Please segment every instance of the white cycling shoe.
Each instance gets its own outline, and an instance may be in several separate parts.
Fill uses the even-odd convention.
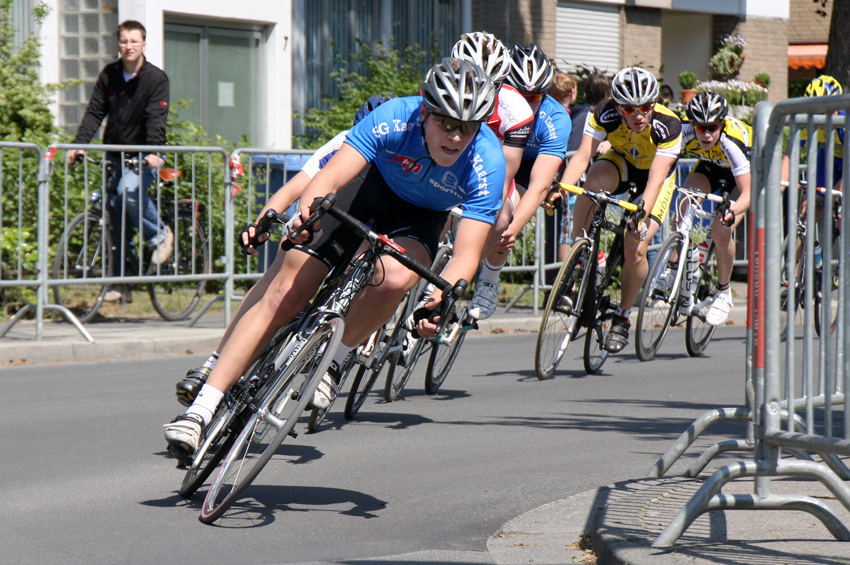
[[[487,281],[478,281],[475,292],[470,303],[469,312],[472,317],[478,320],[483,320],[492,316],[496,310],[500,289],[498,282],[494,283]]]

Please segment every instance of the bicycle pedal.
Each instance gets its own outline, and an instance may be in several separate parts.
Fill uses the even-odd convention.
[[[288,432],[288,436],[294,439],[298,437],[298,433],[293,430],[291,430]]]

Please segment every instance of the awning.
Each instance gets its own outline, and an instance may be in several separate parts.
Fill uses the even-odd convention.
[[[801,69],[812,68],[821,69],[825,67],[826,56],[828,48],[828,44],[804,44],[802,45],[789,45],[787,49],[788,57],[788,67],[795,69]]]

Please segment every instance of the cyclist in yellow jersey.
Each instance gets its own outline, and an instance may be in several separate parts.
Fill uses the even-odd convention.
[[[627,67],[616,74],[611,83],[611,100],[601,104],[587,121],[579,151],[569,162],[562,179],[566,184],[575,184],[587,169],[585,189],[594,192],[604,191],[619,194],[626,192],[631,183],[635,183],[650,214],[635,227],[634,237],[625,237],[625,261],[621,277],[621,300],[604,347],[608,352],[617,353],[627,345],[630,326],[629,314],[648,272],[647,247],[665,217],[675,187],[673,174],[681,147],[681,122],[673,112],[657,102],[659,87],[656,77],[642,67]],[[588,227],[593,215],[592,204],[588,199],[580,198],[575,202],[573,237],[580,237]],[[600,143],[607,139],[613,148],[587,168]]]
[[[725,181],[734,204],[720,216],[716,217],[711,227],[716,250],[718,277],[718,291],[706,315],[706,323],[717,326],[724,324],[733,305],[730,286],[730,282],[736,248],[733,232],[749,208],[750,198],[750,153],[752,146],[752,131],[750,127],[735,118],[728,117],[728,103],[719,93],[710,91],[698,93],[688,104],[686,110],[689,121],[683,124],[683,137],[684,151],[696,155],[700,160],[684,181],[685,186],[699,189],[705,193],[718,192],[721,181]]]

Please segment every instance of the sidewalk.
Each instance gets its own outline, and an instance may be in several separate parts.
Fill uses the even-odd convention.
[[[74,326],[66,322],[44,321],[42,341],[35,341],[35,324],[31,321],[22,321],[16,324],[5,337],[0,338],[0,364],[38,364],[179,355],[210,352],[217,346],[224,332],[223,315],[205,315],[193,328],[188,327],[188,321],[168,322],[158,318],[101,320],[84,326],[95,341],[89,343]],[[506,312],[501,305],[492,318],[479,322],[479,330],[469,335],[538,330],[543,307],[542,303],[535,316],[531,307],[517,306]],[[746,284],[733,282],[733,294],[735,302],[727,324],[746,325]]]

